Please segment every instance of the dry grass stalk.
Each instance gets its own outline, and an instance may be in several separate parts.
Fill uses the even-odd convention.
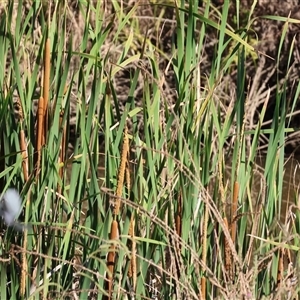
[[[205,212],[203,224],[202,241],[202,261],[205,266],[207,262],[207,251],[206,253],[207,245],[207,230],[209,215],[209,210],[207,204],[205,207]],[[205,276],[202,276],[201,281],[201,299],[206,299],[206,280]]]
[[[228,241],[225,235],[224,237],[224,252],[225,264],[225,268],[227,275],[230,280],[232,279],[232,258],[230,246]],[[228,221],[226,217],[223,219],[224,223],[224,224],[227,229],[229,228],[228,223]]]
[[[26,278],[28,278],[28,266],[26,256],[26,251],[23,251],[21,255],[21,271],[20,290],[20,295],[22,298],[25,294],[26,288]],[[23,246],[24,250],[26,250],[27,246],[27,231],[26,229],[24,233]]]
[[[25,133],[23,129],[21,129],[20,132],[20,146],[23,160],[22,161],[22,166],[25,183],[26,181],[27,183],[29,175],[28,160],[28,156],[26,144],[26,140]]]
[[[131,253],[131,260],[129,269],[128,274],[129,277],[132,278],[133,285],[133,289],[134,291],[136,290],[137,278],[137,266],[136,249],[135,234],[134,230],[135,226],[135,220],[133,215],[132,214],[131,221],[129,231],[129,235],[131,238],[131,245],[130,249]]]
[[[27,250],[26,252],[27,246],[27,238],[28,238],[27,234],[28,232],[26,228],[24,231],[23,248],[24,250],[21,255],[21,271],[20,290],[20,295],[22,298],[25,294],[26,290],[26,277],[27,279],[29,274],[28,271],[28,261],[26,256]],[[26,204],[26,208],[27,210],[30,204],[30,197],[31,191],[30,188],[27,194]]]

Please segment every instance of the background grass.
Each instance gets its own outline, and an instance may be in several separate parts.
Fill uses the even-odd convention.
[[[294,87],[295,93],[290,93],[289,76],[294,67],[293,55],[295,48],[293,40],[288,51],[284,72],[271,71],[278,75],[274,87],[259,90],[254,98],[255,75],[253,65],[264,75],[260,62],[269,58],[255,47],[262,41],[252,36],[256,2],[245,12],[236,4],[225,1],[221,7],[208,0],[200,5],[199,1],[137,2],[114,1],[105,4],[101,1],[57,2],[20,1],[1,3],[0,40],[0,95],[1,159],[0,184],[3,191],[12,186],[17,188],[24,200],[20,220],[33,225],[22,233],[1,224],[0,271],[1,299],[130,299],[293,299],[298,297],[298,254],[299,246],[298,198],[294,185],[284,202],[285,144],[288,133],[296,131],[291,124],[296,110],[300,88],[297,82]],[[298,21],[283,17],[268,16],[258,19],[275,19],[283,25],[275,59],[278,71],[290,23]],[[37,99],[44,95],[49,90],[49,101],[46,113],[42,115],[45,126],[37,122]],[[47,56],[45,51],[48,40],[50,48],[50,86],[45,85]],[[42,148],[37,147],[38,133],[43,126]],[[266,151],[258,161],[262,147]]]

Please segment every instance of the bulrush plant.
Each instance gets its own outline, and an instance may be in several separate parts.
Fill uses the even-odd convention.
[[[37,120],[37,126],[36,133],[37,131],[36,137],[37,135],[36,142],[36,152],[37,156],[36,161],[36,172],[38,175],[40,170],[41,160],[42,146],[44,146],[46,141],[46,134],[48,126],[47,121],[48,123],[48,106],[49,100],[50,78],[50,39],[48,38],[46,39],[44,56],[43,81],[44,81],[42,87],[43,95],[41,95],[38,101]]]
[[[245,17],[240,9],[240,1],[225,1],[218,7],[215,1],[168,1],[163,4],[156,1],[26,1],[19,0],[0,3],[0,187],[4,194],[10,186],[20,192],[22,209],[19,220],[26,225],[23,231],[17,231],[1,222],[0,247],[0,299],[281,299],[295,299],[298,295],[299,206],[297,197],[290,197],[287,207],[283,206],[283,191],[285,167],[285,142],[287,135],[296,129],[290,127],[292,116],[296,115],[300,87],[298,80],[293,87],[295,94],[289,95],[288,77],[294,69],[295,38],[286,57],[286,68],[283,72],[279,65],[290,25],[297,23],[293,18],[268,16],[258,18],[253,15],[258,7],[255,0]],[[254,93],[260,71],[253,72],[252,65],[268,59],[264,52],[255,50],[252,34],[255,23],[263,20],[277,20],[282,30],[275,59],[279,71],[274,86],[265,89],[259,96]],[[261,139],[267,137],[268,141],[261,165],[258,159]],[[271,122],[265,122],[271,106],[273,108]]]
[[[113,219],[111,225],[110,239],[112,243],[107,259],[107,265],[108,269],[107,278],[108,282],[107,287],[108,299],[112,299],[113,282],[115,266],[117,257],[116,258],[117,251],[116,247],[115,242],[119,237],[119,223],[121,204],[121,199],[123,192],[123,186],[124,188],[126,166],[128,163],[129,145],[129,141],[128,136],[127,127],[125,127],[123,141],[123,145],[121,154],[121,158],[118,175],[116,191],[115,196],[113,200],[113,213],[112,215]],[[131,235],[133,235],[133,225],[131,220]]]

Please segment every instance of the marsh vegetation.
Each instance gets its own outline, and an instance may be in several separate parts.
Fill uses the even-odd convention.
[[[1,222],[0,249],[0,299],[299,299],[299,203],[297,161],[287,170],[286,164],[297,155],[299,92],[299,52],[297,30],[299,23],[292,1],[287,1],[283,10],[274,10],[274,0],[269,6],[263,1],[106,1],[1,1],[0,12],[0,184],[2,192],[13,186],[21,193],[23,209],[20,220],[33,226],[19,233]]]

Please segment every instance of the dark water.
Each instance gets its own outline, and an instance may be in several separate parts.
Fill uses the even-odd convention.
[[[295,218],[294,212],[300,209],[300,199],[299,195],[300,183],[300,157],[286,157],[284,161],[283,171],[278,171],[278,167],[275,160],[271,164],[270,170],[268,178],[266,172],[266,157],[257,157],[252,169],[252,173],[250,175],[245,172],[239,172],[246,178],[238,177],[239,191],[238,209],[237,214],[245,213],[249,215],[249,220],[254,221],[254,215],[264,213],[268,215],[271,209],[277,210],[272,213],[274,216],[274,227],[278,228],[286,228],[288,223],[291,228],[291,217]],[[232,162],[229,162],[226,166],[226,172],[224,181],[227,188],[225,209],[227,217],[232,218],[231,214],[232,206],[233,188],[232,184],[233,170],[231,166]],[[282,184],[280,185],[280,177],[282,177]],[[272,207],[268,206],[271,203],[268,201],[272,201]],[[273,176],[271,181],[269,175]],[[243,209],[244,205],[248,206]]]
[[[277,196],[278,202],[281,201],[281,213],[280,220],[282,223],[286,223],[287,219],[293,210],[295,210],[296,206],[300,207],[299,205],[300,173],[300,157],[289,156],[285,160],[284,165],[282,189],[282,193],[281,194],[278,185],[273,187],[267,187],[267,189],[274,188],[277,190]],[[266,161],[265,157],[260,157],[256,162],[258,169],[260,169],[263,175],[265,169]],[[262,185],[256,184],[255,184],[253,188],[262,189]],[[276,183],[274,180],[274,186]]]

